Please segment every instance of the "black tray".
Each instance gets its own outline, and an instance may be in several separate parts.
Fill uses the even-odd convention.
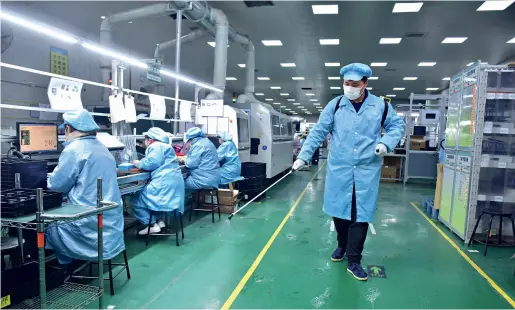
[[[2,217],[12,218],[35,213],[37,210],[37,206],[36,189],[9,189],[7,190],[3,190],[0,194],[0,208],[2,213]],[[58,207],[62,204],[62,193],[60,193],[49,191],[43,191],[43,209],[47,210]]]

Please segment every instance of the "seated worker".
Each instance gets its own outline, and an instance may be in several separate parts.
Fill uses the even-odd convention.
[[[197,127],[192,127],[184,134],[184,141],[191,145],[187,155],[181,158],[180,161],[184,163],[190,175],[185,179],[185,190],[211,189],[218,188],[221,178],[217,151],[213,143],[207,139],[201,129]]]
[[[125,249],[123,229],[124,225],[122,200],[117,181],[117,173],[115,159],[108,150],[96,137],[96,133],[99,128],[90,113],[84,109],[63,113],[64,124],[59,127],[65,127],[66,140],[56,168],[48,177],[47,184],[49,190],[66,193],[69,204],[92,206],[97,206],[97,179],[102,178],[102,199],[116,203],[120,206],[103,213],[103,256],[105,260],[112,259]],[[46,248],[54,250],[60,264],[70,264],[73,259],[90,261],[97,260],[98,253],[97,217],[93,216],[67,223],[51,223],[46,230]]]
[[[227,184],[231,182],[235,182],[240,176],[241,172],[241,162],[239,156],[238,150],[235,144],[232,140],[233,139],[232,135],[227,132],[220,132],[217,134],[220,144],[217,150],[218,156],[218,160],[220,164],[220,169],[221,179],[220,184]]]
[[[132,213],[141,223],[147,225],[151,224],[150,233],[159,233],[165,226],[164,221],[159,217],[164,212],[170,212],[178,209],[182,214],[184,211],[184,182],[180,168],[174,150],[169,143],[170,136],[160,128],[154,127],[143,133],[145,137],[144,143],[147,147],[144,158],[140,160],[135,160],[133,165],[142,170],[151,172],[151,178],[149,183],[131,200],[132,206]],[[140,231],[138,235],[145,235],[149,232],[147,227]],[[150,214],[151,210],[154,213],[150,221]]]

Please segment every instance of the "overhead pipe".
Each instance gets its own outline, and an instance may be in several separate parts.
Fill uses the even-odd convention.
[[[176,10],[174,8],[170,3],[158,3],[147,6],[109,15],[102,20],[100,30],[100,45],[111,48],[113,44],[112,31],[112,26],[113,24],[125,21],[131,21],[147,17],[154,16],[168,15]],[[101,66],[102,82],[106,83],[110,78],[111,64],[108,58],[104,57],[101,62]],[[102,101],[107,101],[108,95],[107,91],[103,90]]]
[[[167,49],[169,49],[175,46],[177,42],[176,38],[171,40],[167,41],[156,45],[155,51],[154,54],[154,58],[159,59],[163,59],[163,51]],[[181,36],[180,40],[181,44],[190,42],[203,37],[207,35],[206,31],[205,31],[201,29],[198,29],[185,35]]]

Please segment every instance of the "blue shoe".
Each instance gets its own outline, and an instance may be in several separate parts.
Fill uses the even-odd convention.
[[[331,260],[334,262],[339,262],[344,260],[345,252],[343,248],[337,248],[333,253],[331,256]]]
[[[368,278],[367,274],[363,269],[361,265],[357,263],[349,263],[347,270],[349,272],[358,280],[362,281],[366,281]]]

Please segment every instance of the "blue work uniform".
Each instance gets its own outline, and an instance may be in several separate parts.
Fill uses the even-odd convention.
[[[239,156],[238,149],[233,141],[226,141],[220,145],[217,150],[218,158],[220,164],[221,184],[227,184],[231,182],[235,182],[239,178],[241,174],[241,162]]]
[[[366,98],[357,110],[346,97],[342,95],[339,108],[335,113],[336,103],[340,97],[336,97],[325,107],[318,121],[310,132],[298,157],[304,161],[309,162],[313,154],[328,134],[332,131],[331,146],[329,151],[323,211],[330,216],[343,219],[351,220],[351,209],[353,188],[355,186],[357,222],[371,222],[376,209],[376,203],[378,192],[382,162],[381,158],[375,155],[375,149],[378,143],[383,143],[389,151],[393,150],[400,140],[404,133],[404,123],[390,104],[388,104],[388,112],[384,124],[386,132],[381,138],[381,121],[385,105],[383,99],[368,93]]]
[[[137,168],[151,173],[150,182],[145,186],[141,192],[134,196],[131,202],[133,215],[142,223],[148,225],[150,220],[150,211],[155,211],[151,222],[155,223],[157,218],[160,216],[159,212],[169,212],[177,210],[182,213],[184,212],[184,182],[174,149],[168,144],[156,141],[146,148],[145,157],[138,162]]]
[[[122,200],[117,181],[116,163],[114,158],[105,146],[94,136],[85,136],[64,143],[65,147],[60,156],[58,164],[47,180],[48,189],[59,192],[66,193],[69,204],[97,207],[97,179],[102,177],[102,194],[103,200],[115,202],[120,206],[116,208],[103,213],[103,259],[111,259],[125,249],[123,234],[124,225]],[[89,261],[97,259],[98,249],[97,216],[91,216],[86,218],[67,223],[58,223],[50,224],[46,231],[46,248],[54,250],[61,264],[71,263],[72,259],[85,260]]]
[[[185,180],[185,190],[209,189],[218,188],[221,180],[220,168],[217,151],[213,143],[206,138],[202,137],[196,137],[191,140],[191,146],[185,160],[185,165],[188,169],[190,175]]]

